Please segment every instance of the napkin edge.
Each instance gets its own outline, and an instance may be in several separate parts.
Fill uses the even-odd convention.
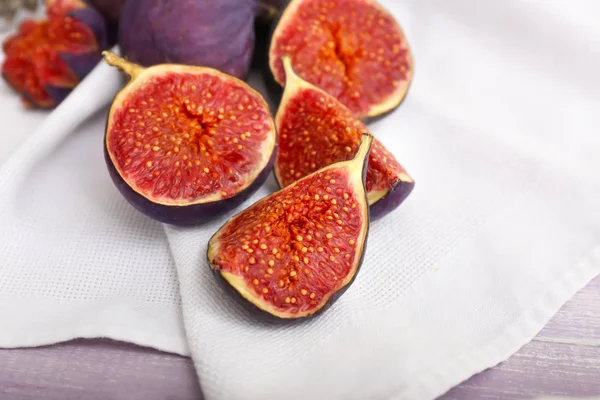
[[[424,367],[420,375],[422,378],[394,395],[387,400],[425,399],[435,399],[445,394],[450,390],[475,375],[495,366],[508,359],[517,352],[525,345],[533,340],[562,307],[578,292],[600,274],[600,246],[597,246],[564,274],[556,278],[549,289],[533,306],[529,308],[512,324],[508,326],[493,340],[484,347],[479,349],[475,348],[469,354],[447,354],[435,366]]]

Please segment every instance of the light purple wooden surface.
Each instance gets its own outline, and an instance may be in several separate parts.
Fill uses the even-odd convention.
[[[78,340],[69,343],[33,349],[0,350],[0,400],[23,400],[44,399],[51,400],[197,400],[203,398],[190,359],[108,340]],[[443,400],[508,399],[529,399],[542,395],[566,395],[570,397],[600,395],[600,276],[566,304],[538,336],[507,361],[466,381],[443,396]]]

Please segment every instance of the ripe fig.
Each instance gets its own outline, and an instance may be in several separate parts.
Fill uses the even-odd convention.
[[[332,163],[352,158],[359,145],[362,133],[368,131],[366,126],[352,115],[351,111],[329,94],[304,80],[296,74],[292,66],[290,57],[284,56],[283,63],[286,75],[286,83],[283,97],[276,116],[276,125],[278,133],[278,152],[275,160],[274,169],[275,176],[280,186],[284,187],[305,176]],[[374,139],[373,145],[370,151],[366,179],[366,186],[371,212],[371,220],[375,220],[397,208],[413,190],[414,181],[402,166],[378,139]]]
[[[103,15],[107,23],[111,24],[113,23],[117,23],[123,6],[127,0],[89,0],[92,5]]]
[[[245,304],[252,304],[269,315],[281,319],[296,319],[314,315],[333,303],[351,284],[358,273],[366,246],[369,224],[369,209],[364,185],[368,154],[373,138],[371,134],[363,134],[359,149],[353,159],[333,164],[303,178],[259,201],[226,222],[210,240],[207,254],[210,266],[222,280],[246,300]]]
[[[47,18],[42,20],[26,20],[22,22],[16,34],[5,41],[3,47],[6,57],[2,66],[2,76],[12,88],[19,92],[26,106],[41,108],[55,108],[93,68],[101,59],[101,51],[106,48],[106,30],[102,15],[81,0],[46,0]]]
[[[117,24],[123,7],[123,6],[127,0],[88,0],[104,17],[108,24]],[[260,18],[270,19],[282,9],[287,0],[256,0],[256,9],[260,11],[257,13]]]
[[[162,222],[177,225],[197,224],[236,207],[254,192],[266,179],[271,169],[276,143],[276,132],[268,106],[261,95],[244,82],[211,68],[169,64],[162,64],[147,68],[128,62],[110,52],[104,52],[105,61],[127,73],[131,78],[128,84],[116,95],[108,116],[105,141],[105,157],[111,177],[119,190],[134,207],[148,216]]]
[[[276,82],[283,86],[285,82],[285,72],[281,60],[284,55],[291,56],[293,65],[300,76],[334,96],[351,110],[357,118],[366,119],[382,115],[395,109],[405,97],[413,77],[413,60],[405,35],[395,18],[375,0],[291,0],[281,15],[272,35],[269,51],[269,69]]]
[[[216,0],[208,1],[186,0],[171,1],[157,0],[128,0],[122,10],[119,22],[119,43],[122,53],[130,60],[144,66],[149,66],[162,63],[174,63],[210,67],[242,79],[247,77],[252,57],[255,37],[254,30],[254,19],[258,12],[255,0]]]
[[[107,33],[107,40],[110,47],[117,43],[118,33],[118,23],[121,11],[126,0],[88,0],[102,15],[106,23]]]

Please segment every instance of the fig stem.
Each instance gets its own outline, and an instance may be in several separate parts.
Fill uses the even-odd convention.
[[[110,51],[103,51],[102,55],[105,61],[108,65],[113,66],[124,72],[130,76],[131,78],[135,78],[143,71],[143,67],[137,64],[128,61]]]

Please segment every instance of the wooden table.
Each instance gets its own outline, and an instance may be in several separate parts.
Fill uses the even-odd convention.
[[[43,399],[78,400],[143,400],[196,400],[202,397],[195,373],[190,359],[108,340],[78,340],[69,343],[33,349],[0,350],[0,399],[23,400]],[[528,399],[541,395],[600,396],[600,276],[566,304],[538,336],[507,361],[466,381],[443,396],[443,400],[498,399]]]
[[[492,399],[504,400],[532,398],[539,395],[558,395],[581,396],[600,395],[600,277],[598,277],[579,292],[562,308],[533,341],[529,343],[505,362],[491,369],[477,375],[455,388],[441,398],[445,400]]]

